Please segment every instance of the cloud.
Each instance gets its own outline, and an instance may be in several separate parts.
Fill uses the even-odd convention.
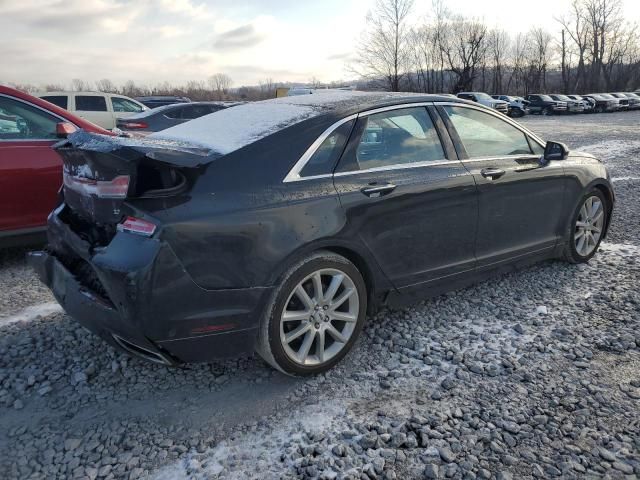
[[[232,29],[218,35],[213,45],[216,49],[225,50],[233,50],[253,47],[261,43],[267,36],[257,31],[255,27],[251,24],[247,24],[242,26]]]
[[[343,61],[348,60],[353,57],[353,53],[351,52],[345,52],[343,53],[339,53],[330,55],[326,57],[327,60],[332,61]]]

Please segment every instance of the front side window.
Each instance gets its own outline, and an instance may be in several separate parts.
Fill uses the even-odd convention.
[[[337,128],[328,136],[324,140],[307,162],[299,174],[302,177],[331,174],[336,163],[343,151],[354,124],[352,120],[343,124]]]
[[[524,133],[512,125],[490,114],[470,108],[451,106],[445,106],[444,108],[454,127],[469,157],[474,158],[529,154],[533,153]]]
[[[446,159],[444,151],[437,132],[425,107],[413,107],[387,111],[370,115],[358,120],[358,132],[362,131],[355,153],[355,166],[361,170],[396,165],[433,161],[440,161]]]
[[[8,141],[13,140],[53,140],[57,139],[56,130],[56,124],[61,121],[56,117],[28,104],[5,97],[0,97],[0,141],[4,140]]]
[[[68,96],[66,95],[49,95],[41,97],[42,99],[51,103],[61,108],[66,109],[67,109],[68,105]]]
[[[134,102],[125,98],[119,97],[111,97],[111,100],[114,112],[123,112],[138,113],[143,111],[143,108],[141,106]]]
[[[75,95],[75,111],[86,111],[107,112],[106,98],[102,96],[97,96]]]

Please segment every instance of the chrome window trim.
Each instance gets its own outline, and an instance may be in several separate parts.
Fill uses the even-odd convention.
[[[535,159],[540,157],[534,154],[524,154],[490,157],[481,157],[458,160],[448,160],[426,161],[409,164],[397,164],[366,169],[301,177],[300,172],[322,143],[337,128],[349,121],[374,114],[388,111],[415,107],[442,106],[455,106],[473,109],[489,114],[511,125],[538,143],[540,147],[545,148],[545,142],[535,134],[499,112],[484,106],[478,106],[460,102],[432,101],[430,102],[419,102],[399,104],[376,108],[348,116],[336,122],[324,131],[305,152],[292,168],[284,179],[282,183],[330,178],[364,173],[375,172],[451,164],[462,164],[470,162],[487,161],[503,159]]]
[[[0,97],[4,97],[14,101],[22,103],[41,111],[60,120],[61,122],[72,123],[72,122],[58,115],[30,102],[11,96],[7,94],[0,93]],[[13,142],[11,143],[30,142],[56,142],[60,140],[59,138],[55,138],[51,139],[47,138],[30,138],[28,139],[0,139],[0,143],[6,143]],[[79,126],[73,124],[77,127]]]
[[[284,179],[283,183],[318,179],[331,177],[335,174],[325,174],[303,177],[300,176],[300,172],[322,143],[333,131],[345,123],[352,120],[387,111],[394,110],[417,107],[426,107],[434,104],[434,102],[413,102],[376,108],[358,113],[350,115],[338,121],[332,125],[319,136],[292,168]],[[406,168],[408,164],[396,164],[386,167],[376,167],[372,169],[360,170],[349,172],[340,172],[334,175],[340,176],[359,172],[380,171],[389,169]],[[417,162],[415,166],[422,166],[423,162]],[[434,164],[434,160],[427,163]],[[452,162],[445,159],[444,162]]]
[[[331,176],[333,174],[328,174],[305,177],[301,177],[300,173],[308,161],[327,137],[333,133],[333,131],[349,121],[356,119],[359,114],[352,114],[336,122],[329,127],[316,139],[295,164],[284,179],[283,183],[319,178],[323,178],[327,176]]]
[[[333,174],[334,177],[339,177],[364,173],[389,171],[423,167],[456,164],[462,166],[460,160],[448,160],[440,160],[416,162],[403,164],[395,164],[386,166],[367,168],[369,169],[356,170],[345,172],[338,172]]]

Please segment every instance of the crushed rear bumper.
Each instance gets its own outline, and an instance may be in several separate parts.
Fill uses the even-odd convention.
[[[123,232],[116,233],[107,246],[93,248],[78,235],[59,217],[60,208],[50,215],[48,232],[49,242],[48,251],[30,253],[30,263],[67,313],[81,324],[116,347],[149,360],[167,364],[206,361],[253,351],[259,322],[272,291],[272,287],[261,287],[215,290],[204,290],[193,281],[168,245],[160,240]]]

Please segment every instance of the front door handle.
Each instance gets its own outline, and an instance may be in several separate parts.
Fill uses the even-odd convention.
[[[397,186],[393,184],[387,183],[388,184],[368,186],[360,190],[362,193],[371,198],[380,197],[392,192]]]
[[[501,169],[495,168],[483,168],[480,173],[484,178],[488,178],[492,180],[493,180],[497,179],[501,177],[505,174],[505,171]]]

